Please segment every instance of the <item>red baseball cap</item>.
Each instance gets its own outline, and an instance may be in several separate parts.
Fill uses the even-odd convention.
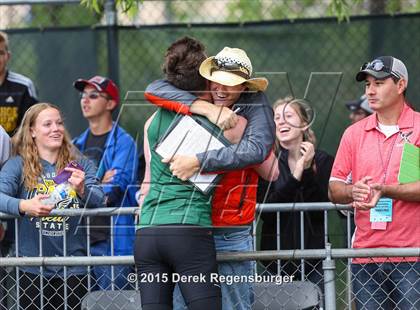
[[[119,102],[119,92],[118,88],[114,82],[112,80],[105,77],[99,76],[95,76],[87,80],[83,79],[79,79],[74,82],[74,87],[82,93],[87,85],[94,87],[97,91],[102,92],[103,92],[109,95],[111,99],[115,100],[118,104]]]

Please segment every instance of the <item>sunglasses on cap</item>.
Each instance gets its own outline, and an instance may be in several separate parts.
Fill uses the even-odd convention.
[[[88,99],[92,100],[99,99],[97,98],[102,97],[108,100],[112,99],[109,96],[96,91],[92,91],[94,92],[81,92],[80,95],[82,99],[84,98],[88,98]]]
[[[401,79],[400,75],[387,66],[386,67],[382,61],[383,60],[378,59],[374,60],[375,61],[365,63],[361,66],[360,71],[369,70],[377,72],[384,72],[389,73],[398,79]]]
[[[224,71],[233,72],[238,75],[246,79],[250,79],[250,73],[248,69],[242,65],[232,61],[223,60],[214,58],[213,61],[215,66],[211,68],[210,74],[211,72],[211,74],[215,71]]]

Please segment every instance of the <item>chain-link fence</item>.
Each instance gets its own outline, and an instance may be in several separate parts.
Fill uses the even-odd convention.
[[[307,18],[336,17],[339,7],[334,5],[334,1],[319,1],[313,0],[299,1],[277,0],[177,0],[145,0],[140,2],[137,10],[124,13],[121,7],[116,7],[116,22],[120,25],[128,26],[161,25],[185,23],[210,23],[214,24],[235,23],[283,20],[293,20]],[[80,0],[2,0],[3,7],[0,7],[0,28],[61,27],[88,25],[105,25],[107,21],[106,16],[106,4],[113,4],[113,0],[99,1],[98,11],[87,10],[79,5]],[[360,0],[358,1],[342,1],[343,9],[348,15],[356,16],[364,16],[374,14],[390,14],[415,13],[420,11],[420,0]]]
[[[246,50],[252,61],[256,76],[265,76],[271,81],[267,92],[271,102],[292,93],[299,98],[306,97],[316,109],[317,117],[313,127],[318,138],[319,147],[333,154],[338,144],[341,134],[349,123],[345,102],[358,98],[363,91],[363,85],[354,81],[355,75],[361,64],[380,54],[393,55],[403,60],[407,66],[410,76],[410,84],[407,95],[408,100],[418,108],[420,103],[420,94],[414,86],[419,84],[420,65],[418,61],[416,37],[420,28],[420,14],[368,16],[355,17],[349,22],[338,23],[336,18],[312,18],[288,20],[274,14],[277,7],[290,6],[289,10],[306,10],[326,14],[324,2],[311,2],[306,5],[296,2],[256,1],[258,9],[253,8],[253,1],[173,1],[143,1],[138,14],[147,14],[142,20],[149,22],[133,27],[134,22],[129,22],[130,26],[116,25],[90,21],[96,16],[72,1],[55,4],[30,4],[31,2],[18,1],[23,6],[0,5],[1,10],[13,10],[2,14],[1,20],[9,35],[12,54],[10,68],[33,79],[39,91],[39,100],[55,103],[61,107],[67,120],[67,125],[73,135],[79,134],[87,125],[82,117],[80,109],[75,108],[79,103],[78,94],[72,86],[74,79],[100,74],[112,77],[119,85],[123,94],[129,91],[142,91],[152,81],[162,76],[161,65],[166,48],[176,39],[185,35],[195,36],[205,44],[210,55],[214,55],[225,46],[237,46]],[[150,112],[142,109],[131,109],[131,113],[122,114],[122,125],[135,135]],[[70,15],[73,24],[35,23],[5,22],[5,18],[18,21],[19,16],[34,21],[47,15],[58,21],[67,20],[63,12]],[[153,21],[152,14],[171,15],[160,11],[161,6],[164,11],[171,7],[177,12],[174,16],[183,16],[183,10],[193,14],[174,19],[173,23]],[[418,1],[401,1],[404,11],[416,10]],[[248,18],[245,12],[249,9],[253,11],[263,10],[258,19]],[[237,11],[237,19],[221,18],[217,21],[210,16],[231,15]],[[36,13],[40,6],[48,7],[48,12]],[[368,5],[363,1],[358,4],[366,9]],[[309,13],[301,16],[312,17]],[[103,18],[98,16],[97,21]]]
[[[256,261],[252,275],[232,275],[222,278],[215,276],[214,281],[225,283],[228,288],[239,282],[249,282],[254,294],[252,309],[342,309],[353,309],[356,303],[359,310],[369,303],[375,303],[378,309],[418,309],[420,301],[420,264],[418,260],[420,253],[420,248],[374,249],[331,249],[330,243],[326,242],[324,247],[317,249],[295,249],[287,250],[280,248],[267,251],[218,253],[218,263],[245,261]],[[63,305],[63,309],[79,308],[83,303],[83,309],[138,309],[140,303],[138,289],[139,281],[154,281],[135,274],[132,256],[73,256],[45,257],[41,256],[27,257],[19,257],[18,242],[10,251],[9,256],[0,260],[2,274],[0,288],[0,302],[2,309],[48,309],[48,303]],[[329,203],[300,203],[298,204],[267,204],[258,206],[264,212],[278,212],[279,218],[283,212],[312,212],[323,209],[327,220],[327,213],[335,213],[339,209],[346,209],[348,206],[336,206]],[[138,208],[125,208],[121,210],[98,209],[94,210],[54,210],[51,216],[89,216],[130,214],[138,212]],[[258,232],[258,222],[254,222],[254,245],[257,245],[261,237]],[[92,269],[98,266],[104,266],[104,271],[99,278],[92,275]],[[97,287],[104,278],[110,279],[111,286],[104,288]],[[328,241],[329,228],[326,220],[324,234],[321,238],[323,242]],[[365,258],[363,263],[351,263],[351,258]],[[280,239],[281,234],[290,234],[282,229],[276,237]],[[88,222],[81,221],[81,227],[89,227]],[[89,245],[89,229],[87,229],[86,240]],[[14,231],[19,235],[19,225]],[[38,246],[42,248],[42,236]],[[79,272],[74,273],[74,268],[78,268]],[[85,253],[90,253],[88,245]],[[2,214],[2,218],[9,217]],[[304,234],[305,228],[301,227]]]

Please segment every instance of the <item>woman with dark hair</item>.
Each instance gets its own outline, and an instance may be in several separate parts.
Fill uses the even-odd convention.
[[[274,119],[276,126],[276,149],[280,173],[279,178],[268,187],[268,182],[260,181],[258,192],[259,202],[272,203],[319,202],[328,201],[328,181],[334,158],[323,151],[315,149],[316,139],[314,132],[310,128],[310,120],[304,105],[300,100],[294,100],[291,96],[275,101],[273,106],[274,112]],[[301,245],[300,212],[280,212],[280,249],[311,249],[324,248],[324,216],[322,211],[304,212],[304,241]],[[261,245],[261,250],[272,250],[277,249],[277,221],[275,213],[262,213],[263,223]],[[322,267],[320,261],[309,261],[310,264],[306,264],[305,273],[309,279],[316,283],[322,279]],[[292,262],[282,264],[282,271],[289,275],[294,275],[298,278],[299,268]],[[277,274],[277,264],[269,264],[269,270]]]
[[[79,156],[71,143],[58,107],[47,103],[38,103],[28,109],[17,132],[12,139],[13,147],[13,156],[5,163],[0,173],[0,211],[19,216],[18,226],[19,230],[17,254],[23,257],[53,256],[86,256],[86,235],[84,229],[79,228],[79,217],[48,216],[52,209],[92,207],[102,207],[104,200],[104,195],[95,177],[96,170],[89,161]],[[65,275],[63,266],[46,266],[42,267],[19,267],[19,301],[21,309],[62,309],[65,302],[69,309],[80,309],[81,300],[87,291],[87,269],[82,266],[68,267]],[[57,185],[54,180],[57,174],[62,171],[68,172],[68,189],[54,204],[46,201]],[[65,279],[67,284],[67,296],[64,296],[64,283]],[[42,288],[43,294],[39,294]]]
[[[172,299],[174,287],[177,282],[189,308],[198,310],[213,309],[221,309],[221,297],[220,286],[210,281],[211,274],[217,274],[216,255],[211,224],[211,196],[202,193],[193,185],[173,176],[168,164],[162,162],[162,158],[156,153],[153,147],[167,130],[176,116],[176,113],[160,108],[146,122],[144,132],[144,142],[146,165],[145,180],[142,185],[140,202],[141,208],[140,222],[138,227],[135,248],[135,260],[138,272],[142,305],[143,310],[159,310],[172,309]],[[198,74],[197,67],[206,57],[203,45],[199,42],[191,38],[184,38],[175,42],[169,47],[165,56],[164,71],[168,80],[178,87],[186,87],[195,92],[204,90],[206,86],[205,80]],[[182,84],[186,76],[189,77],[187,85]],[[183,281],[176,281],[177,276],[182,277]]]

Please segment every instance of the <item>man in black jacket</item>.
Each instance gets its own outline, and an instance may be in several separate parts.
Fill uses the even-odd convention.
[[[8,37],[6,33],[0,31],[0,124],[6,131],[9,135],[13,134],[15,130],[19,125],[22,118],[27,109],[38,101],[35,87],[32,81],[28,78],[20,74],[11,71],[7,69],[7,64],[10,59],[11,55],[8,44]]]

